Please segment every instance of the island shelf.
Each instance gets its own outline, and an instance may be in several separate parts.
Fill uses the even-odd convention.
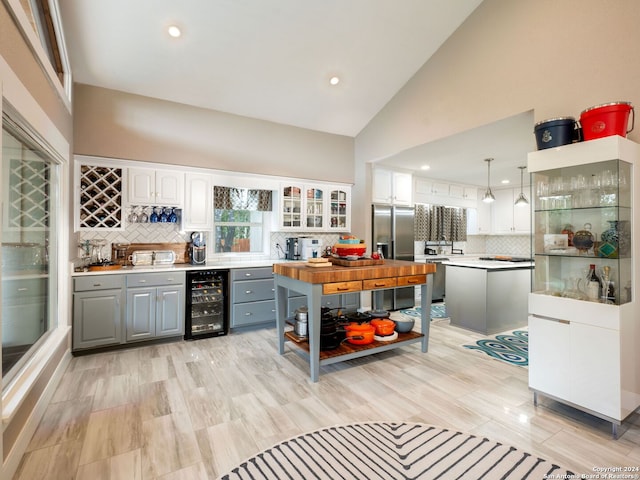
[[[433,264],[424,264],[407,261],[385,260],[384,264],[350,267],[335,265],[321,269],[311,268],[304,263],[278,263],[273,266],[276,291],[276,321],[279,354],[285,354],[285,341],[292,340],[296,350],[309,360],[311,382],[318,382],[320,366],[336,363],[401,347],[415,343],[420,343],[422,352],[426,353],[428,349],[430,314],[433,275],[437,267]],[[335,350],[320,352],[321,296],[328,293],[338,293],[384,289],[415,285],[421,287],[421,331],[399,334],[397,340],[385,342],[374,341],[371,345],[359,345],[343,344]],[[285,333],[288,290],[292,290],[307,296],[308,310],[308,342],[300,342]]]

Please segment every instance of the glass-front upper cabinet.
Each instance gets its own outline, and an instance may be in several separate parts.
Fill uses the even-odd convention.
[[[282,187],[281,204],[281,226],[285,228],[302,228],[302,186],[298,185],[288,184]]]
[[[329,227],[331,230],[342,231],[350,231],[350,189],[344,188],[339,188],[330,190],[330,223]]]
[[[616,136],[529,153],[528,169],[532,175],[533,225],[532,249],[535,259],[532,282],[532,293],[619,305],[632,302],[634,253],[631,236],[633,216],[632,194],[634,165],[639,146],[624,138]]]
[[[310,186],[305,187],[306,195],[306,227],[308,228],[321,229],[325,227],[324,222],[324,216],[325,192],[324,188]]]

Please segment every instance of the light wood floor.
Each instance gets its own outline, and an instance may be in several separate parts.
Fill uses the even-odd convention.
[[[21,480],[46,479],[214,479],[250,456],[278,442],[304,432],[331,425],[363,421],[409,421],[425,423],[486,436],[556,462],[578,473],[593,473],[593,467],[640,466],[640,415],[636,414],[620,428],[621,438],[614,442],[610,436],[610,424],[544,399],[536,409],[527,385],[527,369],[508,365],[459,346],[481,337],[441,321],[433,321],[428,354],[423,354],[417,345],[323,368],[319,383],[310,383],[307,363],[289,347],[285,356],[277,355],[274,328],[235,333],[225,337],[142,347],[77,357],[72,360],[32,440],[14,478]]]

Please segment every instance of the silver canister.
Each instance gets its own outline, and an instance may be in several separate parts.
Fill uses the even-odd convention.
[[[294,333],[300,337],[306,337],[308,334],[308,312],[307,307],[302,307],[296,310],[295,318]]]

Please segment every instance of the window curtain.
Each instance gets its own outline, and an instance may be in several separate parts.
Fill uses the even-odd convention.
[[[214,189],[214,209],[235,210],[264,211],[272,211],[272,191],[268,190],[249,189],[215,186]]]
[[[466,208],[450,207],[436,205],[416,204],[415,209],[414,234],[416,241],[466,241],[467,221]]]

